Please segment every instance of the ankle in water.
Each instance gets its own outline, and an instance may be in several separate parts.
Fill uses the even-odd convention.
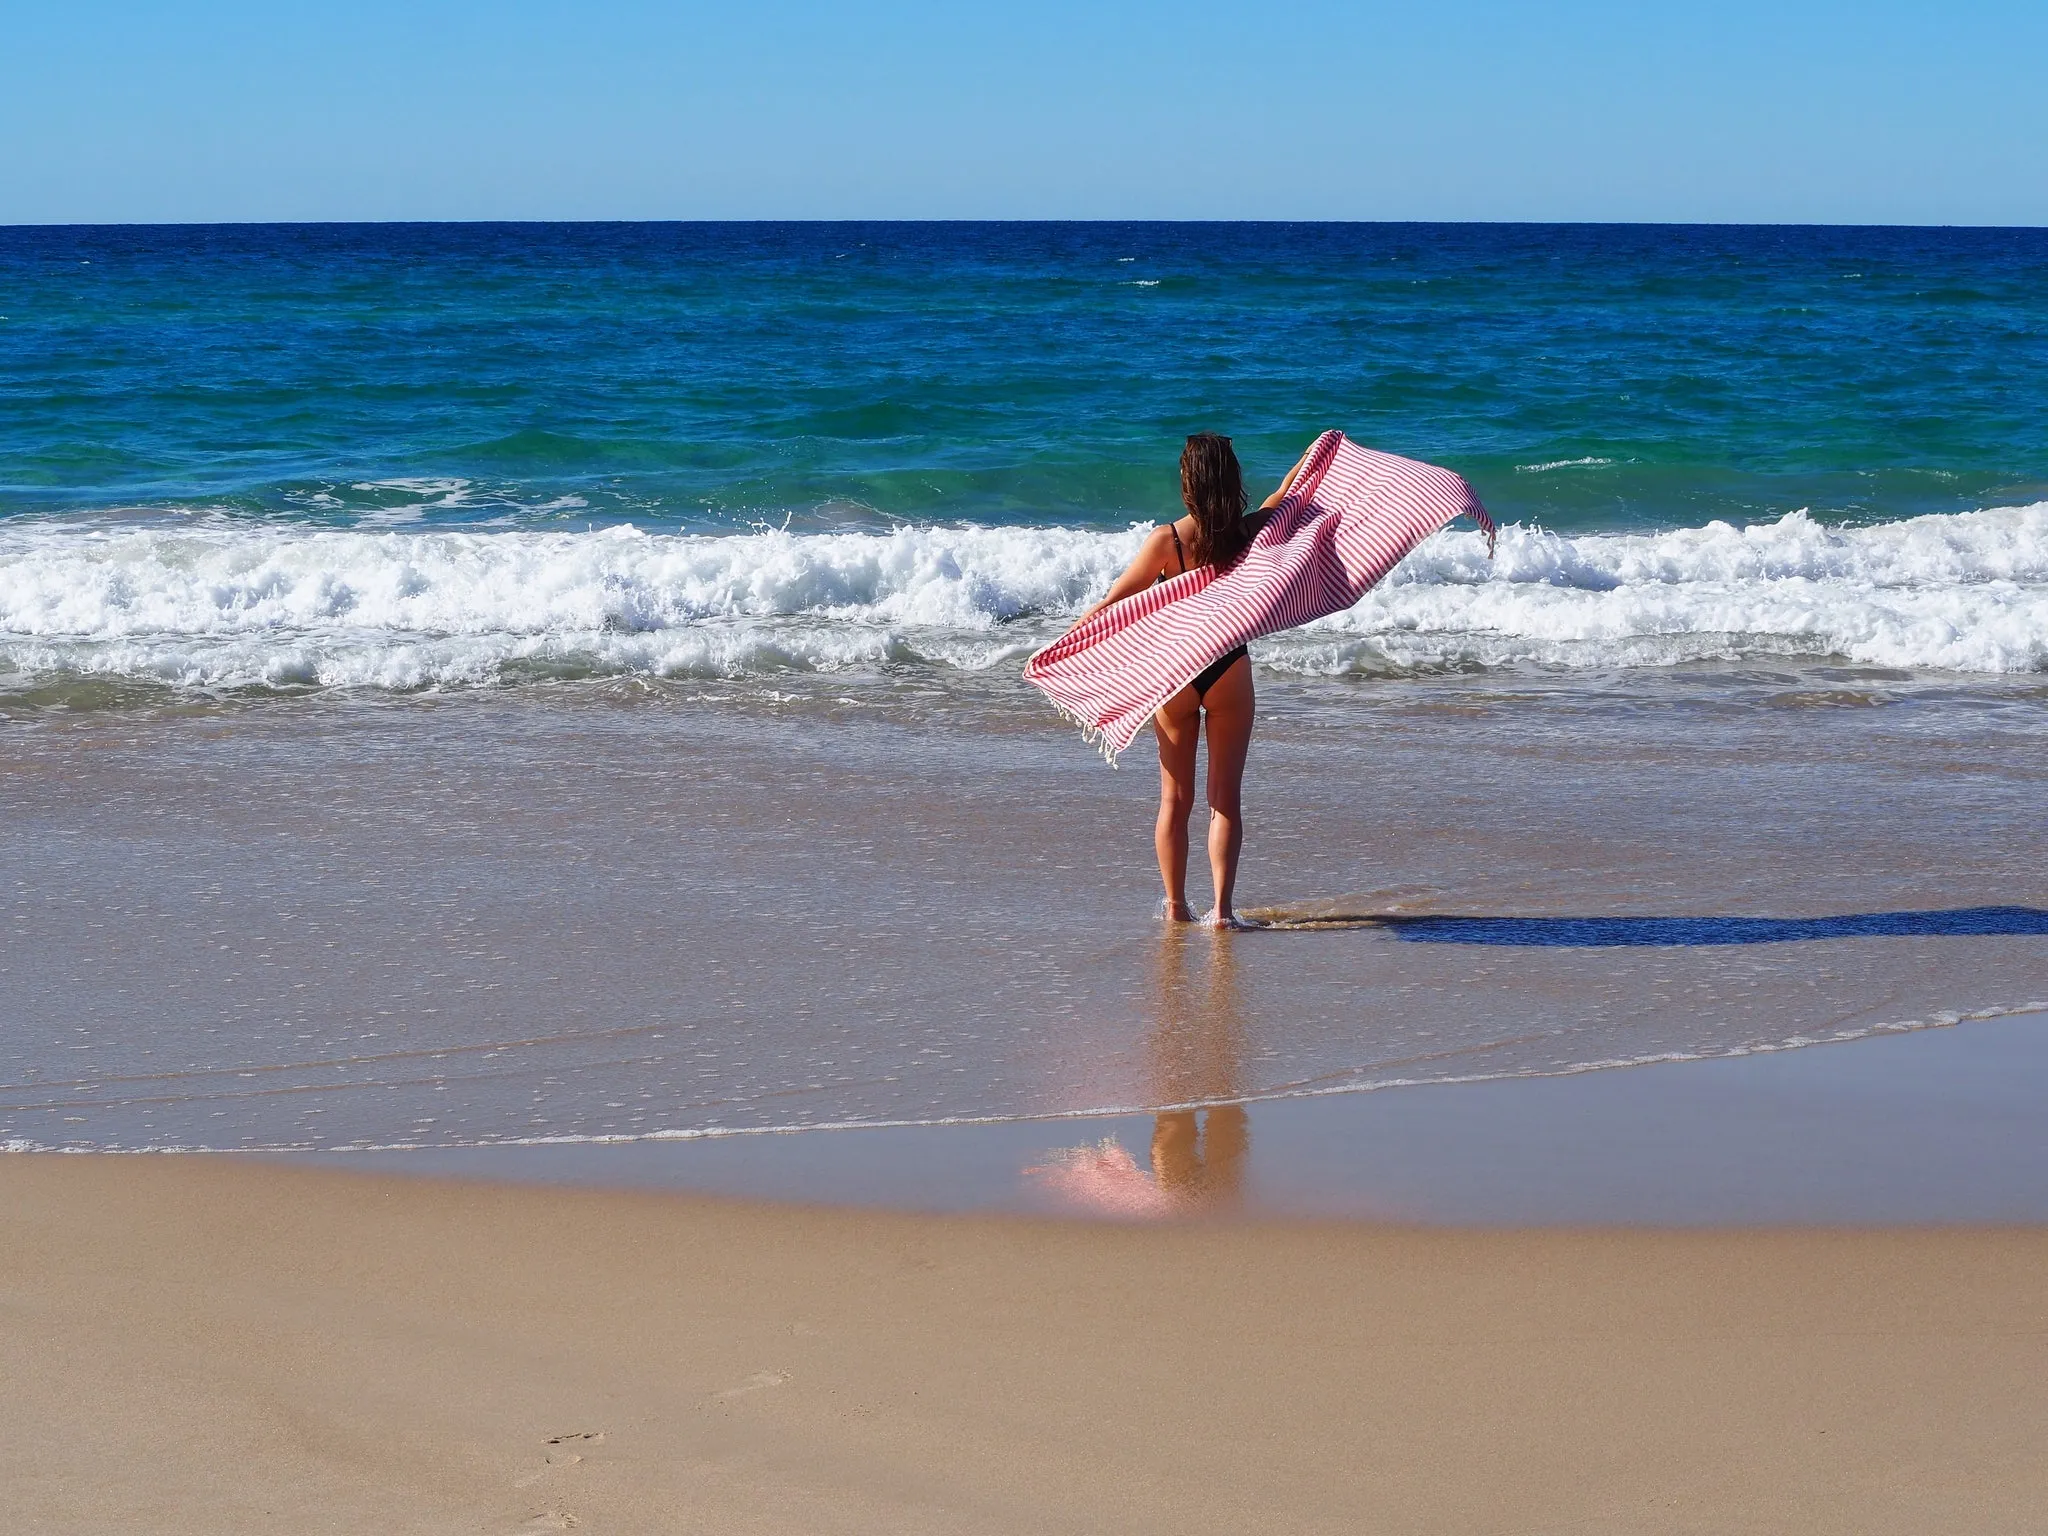
[[[1213,907],[1198,920],[1205,926],[1224,931],[1251,931],[1265,926],[1263,923],[1240,917],[1233,913],[1223,913]]]

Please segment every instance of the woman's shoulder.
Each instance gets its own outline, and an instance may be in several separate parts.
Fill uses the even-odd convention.
[[[1145,537],[1145,548],[1171,549],[1184,543],[1189,536],[1182,526],[1188,519],[1162,521],[1155,524]]]
[[[1139,547],[1134,565],[1143,565],[1149,569],[1165,565],[1170,566],[1174,533],[1173,524],[1162,522],[1153,525],[1146,533]]]

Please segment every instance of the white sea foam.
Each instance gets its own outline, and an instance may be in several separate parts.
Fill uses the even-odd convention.
[[[1559,667],[1661,665],[1697,659],[1784,656],[1829,657],[1888,667],[1995,673],[2048,670],[2048,502],[1846,529],[1823,525],[1802,512],[1743,528],[1723,522],[1654,534],[1567,536],[1522,527],[1506,530],[1490,567],[1477,535],[1450,533],[1428,542],[1358,606],[1299,633],[1297,665],[1344,671],[1371,657],[1404,666],[1529,663]]]
[[[1612,465],[1615,461],[1610,458],[1588,456],[1572,459],[1557,460],[1531,464],[1515,465],[1517,472],[1526,473],[1542,473],[1564,468],[1585,467],[1600,467]]]
[[[333,530],[218,524],[170,526],[158,521],[0,525],[0,671],[31,679],[64,672],[160,680],[183,686],[315,685],[405,688],[485,684],[533,667],[667,675],[720,675],[919,663],[976,671],[1016,662],[1103,590],[1133,552],[1139,533],[1022,527],[913,527],[887,533],[658,535],[621,527],[597,532]],[[1628,667],[1717,657],[1830,656],[1875,665],[1990,673],[2048,670],[2048,502],[1843,529],[1795,512],[1768,524],[1573,536],[1510,525],[1491,564],[1476,534],[1453,530],[1431,539],[1358,607],[1258,647],[1263,665],[1304,674],[1463,666]],[[444,497],[460,487],[402,487]]]

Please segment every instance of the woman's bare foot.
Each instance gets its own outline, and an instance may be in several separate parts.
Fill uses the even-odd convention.
[[[1204,926],[1225,931],[1252,931],[1265,927],[1263,923],[1234,914],[1210,909],[1199,920]]]
[[[1159,916],[1163,922],[1182,922],[1191,923],[1197,920],[1190,907],[1184,902],[1177,903],[1163,900]]]

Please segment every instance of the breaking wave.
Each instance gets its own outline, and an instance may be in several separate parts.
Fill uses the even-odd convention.
[[[535,673],[727,676],[795,669],[824,671],[918,665],[979,671],[1019,661],[1100,593],[1133,552],[1140,533],[1009,526],[920,526],[883,533],[655,534],[624,527],[591,532],[318,529],[29,519],[0,526],[0,669],[16,685],[60,675],[126,678],[189,687],[465,687],[504,682]],[[1796,511],[1770,523],[1570,536],[1511,525],[1490,564],[1477,535],[1453,530],[1432,538],[1356,608],[1258,646],[1259,662],[1279,671],[1329,675],[1528,665],[1565,669],[1657,666],[1710,658],[1831,657],[1877,666],[1982,673],[2048,671],[2048,502],[1843,529]]]

